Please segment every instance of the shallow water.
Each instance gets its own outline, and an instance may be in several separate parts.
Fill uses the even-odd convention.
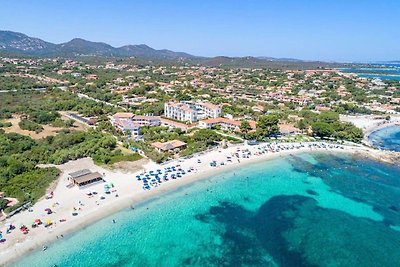
[[[376,65],[371,67],[359,68],[340,68],[339,70],[343,72],[350,73],[354,73],[358,75],[359,77],[370,78],[378,78],[382,80],[400,80],[400,71],[399,64],[378,64]]]
[[[400,152],[400,126],[394,125],[395,126],[391,126],[380,129],[372,133],[369,137],[369,139],[373,145],[382,149]]]
[[[400,261],[400,226],[400,167],[380,163],[367,159],[344,155],[340,157],[322,153],[283,157],[247,166],[224,174],[209,178],[146,202],[132,209],[126,209],[49,245],[48,251],[31,254],[14,266],[76,266],[307,266],[396,266]]]

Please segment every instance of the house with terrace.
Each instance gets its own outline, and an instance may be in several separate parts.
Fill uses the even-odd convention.
[[[185,148],[186,148],[186,143],[182,141],[178,140],[173,140],[171,141],[165,142],[163,143],[159,142],[155,142],[151,144],[158,152],[176,152]]]
[[[140,124],[133,121],[134,114],[132,113],[117,113],[112,116],[111,121],[112,125],[118,130],[122,131],[123,133],[135,138],[139,136],[140,134],[140,129],[141,125]]]
[[[203,120],[199,121],[198,127],[204,129],[208,129],[215,128],[217,125],[221,127],[221,129],[228,131],[236,132],[240,132],[240,129],[241,121],[239,121],[222,117],[217,117],[219,118],[215,118]],[[249,120],[251,121],[248,121],[251,129],[251,131],[256,129],[256,123],[257,122]]]
[[[198,101],[194,102],[189,101],[185,102],[168,102],[164,104],[164,116],[168,118],[191,123],[197,122],[199,120],[207,118],[216,118],[220,116],[221,112],[221,107],[213,104],[209,102],[202,102]]]

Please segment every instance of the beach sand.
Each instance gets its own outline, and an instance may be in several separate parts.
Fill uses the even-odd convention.
[[[17,227],[11,234],[5,234],[6,241],[0,244],[0,265],[4,265],[16,260],[33,250],[37,250],[62,236],[83,228],[98,220],[111,215],[125,208],[132,207],[141,202],[156,197],[161,197],[165,193],[193,182],[197,180],[236,168],[241,165],[262,161],[291,154],[315,151],[325,151],[345,153],[358,153],[375,155],[379,159],[378,151],[362,146],[340,146],[344,148],[333,148],[304,147],[265,153],[266,154],[255,155],[259,148],[266,145],[262,144],[254,146],[242,145],[230,147],[226,149],[215,150],[183,160],[176,160],[165,165],[159,165],[152,162],[143,165],[143,170],[132,172],[121,171],[117,169],[109,170],[95,165],[90,158],[86,158],[69,162],[58,167],[63,171],[54,190],[54,197],[50,199],[43,199],[34,204],[32,212],[24,211],[0,223],[0,230],[5,233],[5,223],[11,223]],[[159,169],[164,170],[164,167],[178,164],[185,170],[193,166],[194,170],[181,178],[164,182],[159,187],[153,187],[149,192],[142,189],[143,181],[137,181],[136,175],[141,173]],[[105,174],[105,181],[114,185],[111,194],[103,194],[104,183],[95,184],[82,189],[75,187],[69,188],[65,187],[69,183],[67,179],[68,173],[85,168]],[[240,163],[235,157],[229,164],[226,159],[234,153],[247,148],[253,155],[249,158],[240,158]],[[37,218],[44,221],[49,219],[56,223],[46,228],[42,225],[37,228],[31,229],[31,223]],[[29,234],[23,235],[18,228],[22,223],[30,228]],[[90,197],[86,194],[89,190],[98,192],[98,194]],[[208,164],[214,160],[218,162],[218,167],[212,167]],[[45,211],[46,207],[51,209],[55,212],[47,216]],[[299,144],[282,143],[281,146],[299,146]],[[79,209],[76,216],[71,216],[74,208]],[[100,196],[104,196],[106,198],[101,201]],[[219,165],[223,160],[226,165]],[[65,218],[65,222],[58,221]]]
[[[364,135],[363,143],[369,146],[372,146],[371,141],[370,143],[369,137],[372,133],[380,129],[391,126],[396,125],[400,125],[400,116],[398,115],[391,115],[391,119],[390,120],[382,119],[375,119],[375,115],[369,115],[351,116],[341,115],[340,118],[343,121],[352,123],[363,131]]]

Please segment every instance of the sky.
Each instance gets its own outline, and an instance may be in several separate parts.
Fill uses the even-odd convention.
[[[110,1],[96,0],[56,0],[1,0],[0,9],[0,29],[20,32],[54,43],[62,43],[78,37],[92,41],[101,41],[116,47],[129,44],[146,44],[157,49],[167,49],[184,52],[200,56],[266,56],[331,61],[369,61],[400,60],[400,0],[228,0],[133,0],[129,1],[115,0]]]

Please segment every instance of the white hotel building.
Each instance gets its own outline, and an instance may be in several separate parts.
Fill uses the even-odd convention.
[[[216,118],[220,116],[221,112],[221,107],[208,102],[169,102],[164,104],[164,113],[165,117],[170,118],[181,121],[186,121],[192,123],[202,119],[209,118]]]

